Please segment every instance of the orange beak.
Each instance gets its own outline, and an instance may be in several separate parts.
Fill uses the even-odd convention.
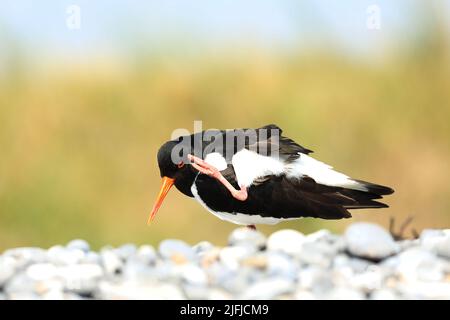
[[[165,177],[163,177],[162,185],[159,193],[150,215],[147,222],[148,226],[151,223],[154,218],[164,199],[175,181],[176,180],[171,178]]]

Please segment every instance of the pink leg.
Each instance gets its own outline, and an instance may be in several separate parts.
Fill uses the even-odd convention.
[[[220,182],[229,190],[233,197],[241,201],[245,201],[248,197],[247,188],[244,186],[240,186],[241,188],[240,190],[236,190],[223,176],[218,169],[211,165],[207,163],[203,160],[193,155],[188,155],[188,159],[190,160],[193,167],[202,173],[210,176],[216,179]]]

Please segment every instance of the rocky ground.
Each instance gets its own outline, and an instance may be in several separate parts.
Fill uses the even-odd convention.
[[[117,248],[105,247],[99,252],[91,251],[88,243],[83,240],[74,240],[63,246],[59,244],[48,249],[34,248],[16,248],[5,251],[0,257],[0,299],[234,299],[450,299],[450,230],[424,230],[418,239],[395,241],[389,233],[378,225],[363,223],[353,223],[342,236],[323,230],[307,235],[294,230],[283,230],[275,232],[268,237],[259,232],[244,228],[235,229],[229,237],[228,247],[217,247],[207,241],[191,246],[180,240],[167,239],[161,242],[157,249],[149,245],[138,246],[126,244]]]

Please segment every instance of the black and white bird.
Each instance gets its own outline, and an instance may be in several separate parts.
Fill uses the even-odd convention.
[[[383,208],[389,206],[378,201],[382,196],[391,194],[395,191],[388,187],[360,180],[353,179],[346,175],[336,171],[330,166],[313,158],[309,155],[312,151],[303,147],[292,140],[282,135],[282,130],[275,124],[252,130],[256,135],[256,139],[247,139],[246,134],[248,129],[220,130],[208,130],[166,142],[159,150],[157,157],[163,184],[149,218],[149,222],[153,219],[172,185],[184,194],[195,199],[205,208],[220,219],[237,224],[252,227],[256,224],[275,224],[281,221],[309,217],[328,219],[350,218],[349,209],[374,208]],[[195,155],[195,144],[200,145],[200,155]],[[244,142],[236,143],[242,137]],[[185,148],[179,148],[183,142]],[[174,155],[179,156],[175,162]]]

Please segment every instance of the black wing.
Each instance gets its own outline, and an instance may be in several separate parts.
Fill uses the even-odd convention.
[[[282,129],[276,125],[272,124],[255,129],[248,129],[248,128],[228,130],[210,130],[204,131],[198,134],[192,135],[192,146],[194,139],[198,139],[203,140],[203,155],[214,152],[218,152],[224,156],[229,164],[231,162],[231,158],[239,151],[245,148],[266,156],[278,156],[285,161],[289,162],[298,158],[300,153],[307,154],[312,153],[312,151],[303,147],[291,139],[282,135]]]
[[[226,188],[216,180],[204,175],[199,175],[196,182],[198,193],[207,206],[216,211],[232,213],[239,213],[284,219],[289,218],[311,217],[327,219],[339,219],[352,217],[348,209],[375,208],[382,208],[388,206],[375,200],[381,198],[383,194],[377,193],[375,189],[370,192],[366,192],[338,187],[333,187],[319,184],[312,178],[305,176],[301,179],[289,179],[284,175],[266,177],[266,182],[250,186],[248,193],[249,197],[245,202],[234,199]],[[232,165],[222,172],[226,178],[238,189]]]

